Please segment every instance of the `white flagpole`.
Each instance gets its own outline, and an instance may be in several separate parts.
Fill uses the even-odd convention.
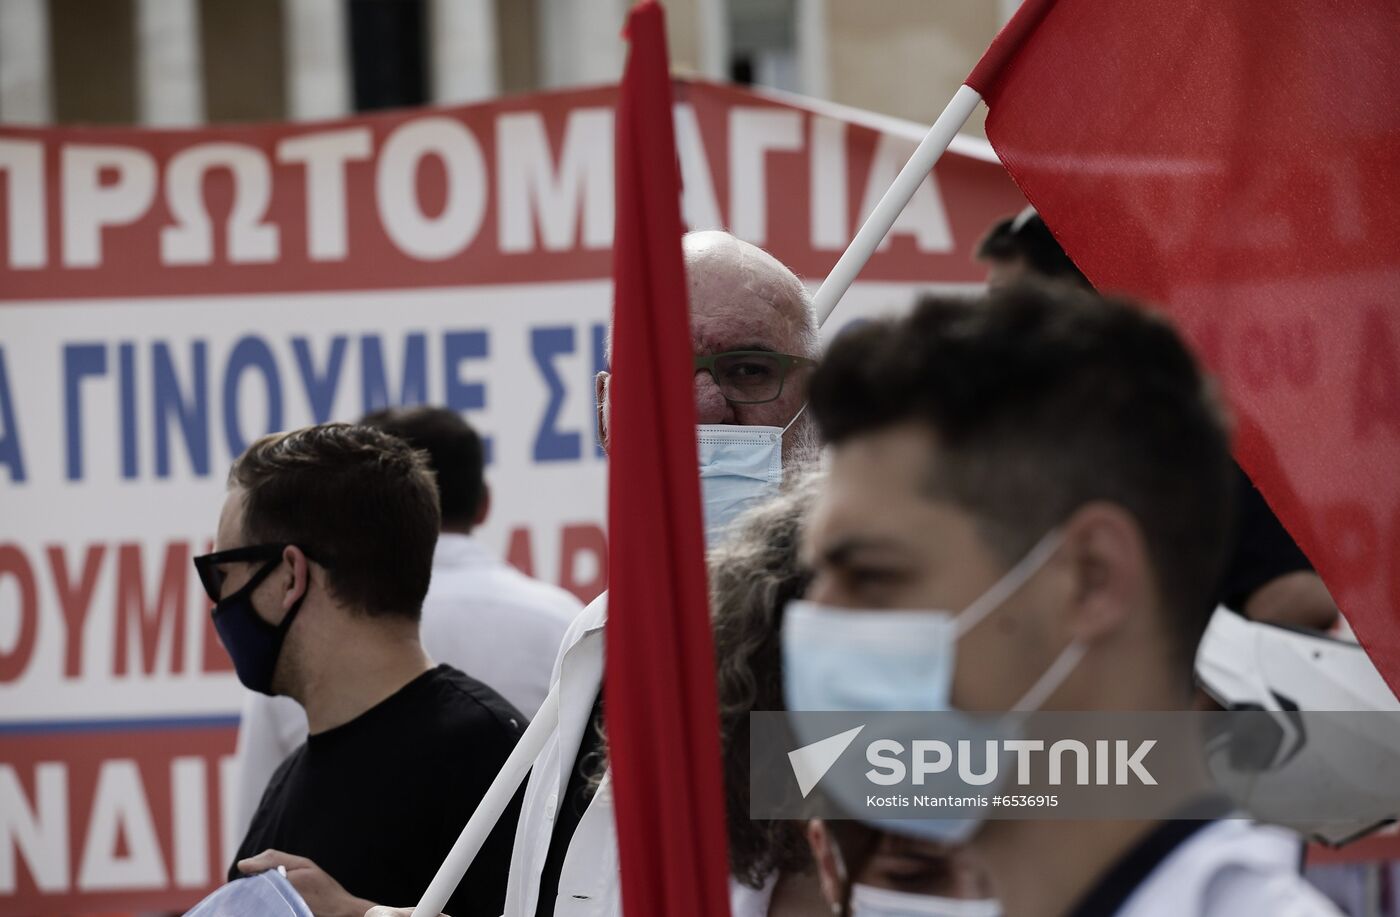
[[[814,305],[819,325],[824,324],[924,180],[981,100],[979,93],[964,84],[958,90],[865,222],[814,296]]]
[[[961,86],[853,239],[814,297],[819,325],[824,323],[928,174],[982,98],[973,88]],[[554,686],[463,830],[413,912],[414,917],[436,917],[440,913],[558,723],[557,685]]]
[[[414,917],[438,917],[523,780],[558,723],[559,715],[558,683],[551,687],[545,700],[488,789],[413,911]]]

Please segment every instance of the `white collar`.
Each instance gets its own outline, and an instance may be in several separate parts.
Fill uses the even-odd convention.
[[[433,570],[493,565],[500,563],[499,559],[481,542],[474,536],[467,534],[441,532],[436,543],[433,559]]]

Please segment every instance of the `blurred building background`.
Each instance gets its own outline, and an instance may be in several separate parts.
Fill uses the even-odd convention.
[[[621,72],[624,49],[617,37],[631,0],[0,0],[0,122],[20,124],[71,123],[185,126],[214,122],[326,118],[387,107],[465,103],[498,95],[611,81]],[[935,117],[1019,0],[666,0],[673,66],[677,72],[772,87],[923,122]]]

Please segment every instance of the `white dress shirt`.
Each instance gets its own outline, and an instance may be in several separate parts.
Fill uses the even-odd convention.
[[[540,892],[540,882],[560,805],[602,681],[604,661],[604,630],[607,614],[607,593],[602,594],[577,617],[566,633],[552,677],[559,682],[559,722],[531,768],[516,832],[508,882],[505,917],[533,917]],[[555,908],[555,917],[615,917],[621,913],[617,845],[612,804],[611,771],[607,772],[584,812],[566,850]]]
[[[542,876],[556,822],[584,734],[589,727],[594,701],[601,687],[604,667],[604,632],[607,616],[607,593],[602,594],[576,618],[565,637],[553,675],[559,686],[559,721],[531,769],[518,823],[508,881],[504,917],[535,917]],[[611,770],[605,772],[569,842],[563,861],[554,911],[555,917],[622,917],[618,848],[614,816]],[[745,888],[730,877],[731,901],[744,905],[733,910],[734,917],[751,917],[766,913],[776,876],[760,892]]]
[[[490,686],[528,717],[532,717],[548,692],[552,670],[562,639],[582,605],[571,593],[521,574],[468,534],[441,533],[435,549],[430,587],[423,605],[420,633],[427,654],[436,662],[446,663]],[[304,710],[292,699],[247,692],[240,724],[235,761],[235,837],[241,838],[247,831],[267,783],[280,763],[306,739],[308,730]]]
[[[1307,884],[1299,872],[1303,844],[1298,835],[1288,830],[1256,824],[1244,819],[1218,821],[1199,830],[1159,863],[1125,902],[1115,917],[1342,917],[1339,911],[1319,892]]]

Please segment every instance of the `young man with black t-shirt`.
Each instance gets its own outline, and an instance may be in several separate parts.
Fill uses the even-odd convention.
[[[427,459],[399,439],[368,427],[328,424],[262,438],[232,465],[214,553],[195,560],[214,607],[213,621],[244,685],[261,693],[291,696],[305,708],[311,737],[276,770],[229,871],[230,880],[281,866],[315,915],[362,914],[376,902],[414,900],[421,894],[526,726],[524,717],[491,688],[448,666],[434,666],[419,643],[418,626],[439,527],[438,497]],[[487,841],[448,906],[456,917],[501,913],[518,800]]]

